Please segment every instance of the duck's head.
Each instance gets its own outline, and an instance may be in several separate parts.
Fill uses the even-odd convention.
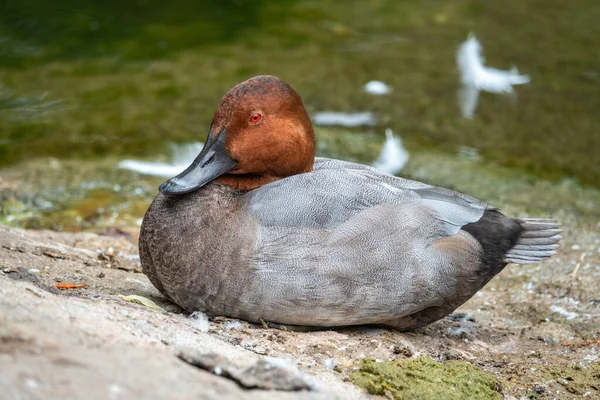
[[[203,149],[190,166],[180,174],[160,185],[159,190],[166,195],[179,195],[194,191],[214,180],[238,190],[251,190],[271,182],[293,175],[311,171],[313,167],[315,151],[315,139],[310,119],[297,92],[285,82],[273,76],[257,76],[236,85],[223,97],[215,114]]]

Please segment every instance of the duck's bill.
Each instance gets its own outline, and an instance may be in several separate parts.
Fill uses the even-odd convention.
[[[159,187],[159,191],[165,195],[180,195],[192,192],[198,189],[234,168],[236,163],[227,152],[225,145],[225,129],[217,137],[214,141],[209,133],[207,141],[201,152],[187,169],[178,175],[163,183]]]

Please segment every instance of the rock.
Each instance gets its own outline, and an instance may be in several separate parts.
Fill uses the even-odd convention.
[[[187,317],[182,311],[160,295],[144,275],[106,268],[100,263],[89,266],[84,261],[97,258],[96,249],[115,248],[115,252],[134,253],[136,245],[114,237],[41,231],[28,231],[0,226],[0,267],[4,274],[0,278],[0,398],[7,399],[147,399],[362,399],[362,392],[324,368],[319,373],[320,378],[309,378],[295,367],[278,363],[276,358],[261,357],[254,352],[265,345],[257,343],[251,351],[189,326]],[[232,365],[232,373],[238,381],[193,367],[179,359],[174,349],[189,348],[199,354],[215,354]],[[149,299],[165,309],[158,310],[145,306],[122,301],[119,294]],[[89,286],[84,290],[57,290],[56,281],[73,282],[73,277]],[[65,258],[47,256],[41,248],[54,250]],[[321,378],[327,381],[319,384],[326,390],[316,392],[309,382],[321,383]],[[44,265],[43,273],[30,273],[30,269]],[[233,329],[229,332],[246,335],[245,329]],[[255,336],[262,337],[263,329],[258,329]]]
[[[399,346],[396,345],[392,346],[392,352],[395,354],[408,358],[412,357],[414,354],[413,350],[408,346],[404,345],[405,346]]]
[[[178,353],[178,357],[184,361],[196,367],[230,379],[235,382],[240,386],[247,389],[257,389],[291,391],[312,390],[312,385],[306,377],[300,373],[296,367],[291,365],[283,360],[275,357],[265,357],[260,359],[251,365],[243,366],[236,365],[224,357],[214,353],[202,354],[194,354],[194,352],[189,350],[182,350]]]
[[[114,313],[114,304],[93,303],[89,300],[60,296],[41,291],[30,284],[0,277],[0,309],[3,313],[0,328],[0,386],[3,398],[10,399],[132,399],[149,398],[172,399],[322,399],[339,398],[332,392],[305,391],[288,393],[257,390],[248,391],[243,388],[291,390],[309,390],[309,384],[299,372],[294,373],[265,359],[255,359],[253,355],[207,335],[198,341],[197,334],[183,324],[175,324],[163,314],[141,308],[132,308],[126,318],[118,318]],[[195,352],[213,351],[217,360],[244,360],[249,364],[238,368],[228,367],[235,379],[229,379],[194,368],[180,361],[170,349],[159,342],[160,337],[171,337],[175,345],[194,343]],[[138,322],[160,318],[158,325]]]
[[[540,383],[536,383],[531,389],[536,396],[538,396],[542,395],[546,393],[547,389],[545,385]]]
[[[144,398],[179,399],[336,399],[365,399],[365,392],[345,380],[357,370],[364,356],[383,361],[408,362],[415,359],[460,360],[495,374],[503,383],[504,397],[518,399],[533,393],[534,384],[542,382],[547,391],[540,397],[570,398],[575,391],[594,399],[600,395],[595,377],[598,372],[595,344],[600,313],[597,285],[600,261],[600,254],[591,251],[585,261],[592,267],[581,268],[575,281],[571,275],[579,254],[554,258],[541,266],[519,267],[509,266],[478,295],[471,299],[454,314],[418,331],[401,333],[379,327],[352,327],[329,329],[289,326],[271,323],[257,324],[211,315],[209,332],[203,332],[189,325],[188,313],[162,296],[144,275],[121,269],[114,262],[138,268],[136,236],[104,236],[92,234],[26,230],[0,226],[0,280],[0,399],[54,399],[73,398],[122,400]],[[215,354],[230,367],[237,380],[222,375],[192,366],[177,357],[180,349],[189,349],[192,355]],[[564,301],[565,293],[577,300],[583,319],[548,321],[550,306]],[[572,239],[585,248],[597,248],[597,232],[568,224],[565,232],[580,232]],[[124,301],[119,296],[150,300],[163,310]],[[56,284],[87,284],[85,289],[58,291]],[[524,287],[533,275],[542,283],[531,293]],[[447,330],[467,333],[467,341],[459,334],[448,337]],[[380,395],[392,394],[387,382]],[[310,389],[286,391],[303,385]],[[280,391],[259,389],[270,385]],[[98,260],[100,251],[109,259]]]

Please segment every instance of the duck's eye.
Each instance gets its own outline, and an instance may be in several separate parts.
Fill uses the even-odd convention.
[[[250,121],[251,123],[256,124],[260,122],[262,118],[262,115],[260,113],[256,113],[251,116]]]

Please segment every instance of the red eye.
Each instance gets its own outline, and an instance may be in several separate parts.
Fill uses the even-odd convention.
[[[262,115],[258,113],[255,114],[250,117],[250,122],[254,124],[256,124],[260,122],[262,118]]]

